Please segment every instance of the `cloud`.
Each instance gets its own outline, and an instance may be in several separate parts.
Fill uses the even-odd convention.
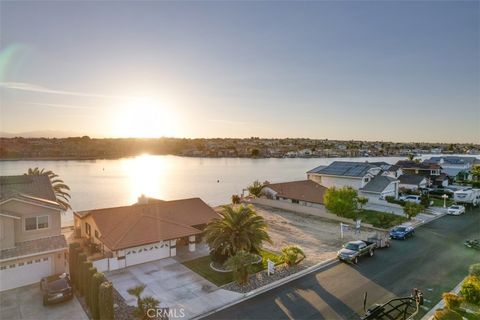
[[[129,96],[106,95],[100,94],[83,92],[73,91],[69,91],[52,89],[33,84],[28,83],[16,82],[0,82],[0,87],[8,89],[25,91],[30,92],[45,94],[66,95],[83,97],[87,97],[109,99],[135,99],[139,97]]]
[[[47,107],[57,108],[66,109],[74,109],[91,110],[95,109],[94,107],[84,106],[72,105],[58,104],[42,103],[30,102],[26,102],[26,104],[38,106]]]

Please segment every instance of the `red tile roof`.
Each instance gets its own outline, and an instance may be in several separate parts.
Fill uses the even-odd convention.
[[[101,236],[100,240],[111,250],[118,250],[166,240],[170,240],[201,233],[201,231],[193,226],[205,224],[218,217],[218,214],[209,206],[199,198],[193,198],[179,200],[158,202],[119,207],[76,212],[76,216],[80,218],[91,216],[99,230]]]
[[[315,203],[323,204],[324,195],[327,190],[327,188],[321,185],[310,180],[303,180],[301,181],[295,181],[282,183],[268,184],[264,186],[276,191],[278,196],[290,199]]]

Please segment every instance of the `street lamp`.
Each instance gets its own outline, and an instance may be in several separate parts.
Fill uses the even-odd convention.
[[[446,208],[446,199],[448,199],[448,195],[444,194],[443,196],[442,194],[442,197],[444,201],[443,208]]]

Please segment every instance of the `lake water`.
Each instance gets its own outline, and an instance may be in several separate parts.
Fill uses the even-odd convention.
[[[0,175],[21,175],[31,167],[45,168],[58,174],[71,188],[71,204],[74,210],[82,210],[133,204],[141,194],[165,200],[169,200],[193,197],[199,197],[212,206],[229,203],[232,194],[241,194],[243,189],[256,180],[262,181],[279,182],[306,179],[306,171],[320,165],[327,165],[336,160],[369,161],[383,161],[392,163],[405,158],[395,157],[369,158],[299,158],[277,159],[215,158],[198,158],[171,156],[156,156],[144,155],[136,157],[113,160],[23,161],[0,161]],[[68,212],[63,219],[65,225],[73,220],[72,212]]]

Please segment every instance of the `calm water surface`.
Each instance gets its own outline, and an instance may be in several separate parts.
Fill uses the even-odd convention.
[[[128,205],[134,203],[139,195],[143,194],[161,199],[168,200],[195,197],[199,197],[209,204],[213,206],[229,203],[232,194],[240,194],[245,187],[255,180],[277,182],[306,179],[306,171],[320,165],[327,165],[336,160],[373,161],[383,161],[392,163],[405,158],[396,157],[374,158],[329,158],[255,159],[233,158],[196,158],[172,156],[156,156],[144,155],[136,157],[113,160],[23,161],[0,161],[0,175],[12,175],[23,174],[30,167],[37,167],[55,171],[71,188],[71,204],[74,210],[82,210],[106,207]],[[70,211],[63,218],[65,224],[73,219]]]

